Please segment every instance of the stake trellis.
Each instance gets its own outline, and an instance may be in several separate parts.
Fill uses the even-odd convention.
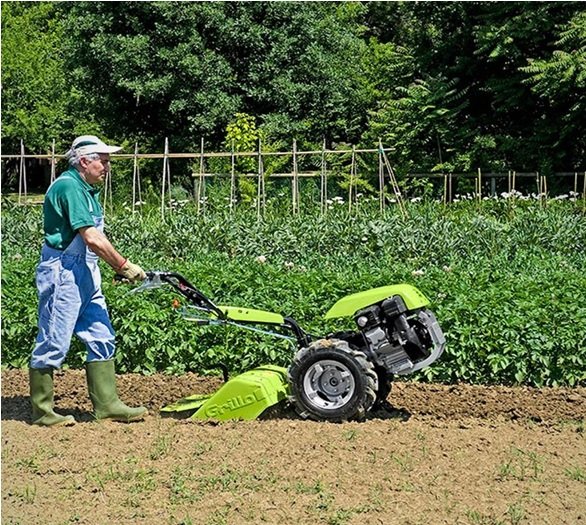
[[[170,158],[199,159],[199,174],[191,173],[198,185],[193,194],[198,203],[198,213],[205,211],[206,178],[230,176],[230,212],[234,210],[237,201],[236,158],[256,156],[258,165],[255,173],[242,174],[243,177],[257,177],[257,215],[262,215],[266,208],[266,178],[291,178],[293,214],[299,214],[301,203],[299,182],[301,177],[320,177],[320,212],[325,215],[329,207],[328,196],[328,155],[351,154],[349,193],[349,212],[351,212],[357,187],[358,174],[357,170],[358,154],[378,153],[379,211],[384,212],[386,203],[385,188],[385,170],[389,175],[389,184],[403,216],[408,215],[394,171],[386,154],[393,149],[383,147],[380,138],[377,149],[360,149],[353,145],[351,149],[327,150],[325,138],[320,151],[299,151],[295,139],[291,151],[263,151],[261,142],[256,152],[235,152],[233,143],[229,152],[205,152],[203,137],[199,153],[171,153],[166,137],[164,153],[138,153],[138,142],[133,153],[119,153],[111,155],[113,160],[133,159],[134,165],[132,196],[134,213],[138,203],[142,203],[140,183],[140,159],[163,159],[163,174],[161,182],[161,217],[165,218],[166,208],[174,210],[171,189]],[[517,197],[517,177],[533,177],[537,188],[537,197],[541,204],[546,207],[549,194],[547,177],[537,173],[520,173],[510,170],[506,173],[483,173],[479,167],[476,174],[462,173],[455,174],[411,173],[405,177],[443,178],[443,202],[447,204],[453,200],[452,182],[454,178],[475,178],[476,199],[481,200],[483,179],[489,178],[491,185],[490,194],[495,195],[495,179],[505,177],[513,202]],[[51,164],[51,183],[56,179],[56,163],[66,155],[55,153],[55,141],[53,139],[50,154],[25,154],[24,140],[20,140],[20,154],[1,155],[2,160],[18,159],[18,204],[27,203],[27,159],[45,159]],[[292,156],[292,171],[288,173],[272,173],[267,177],[264,168],[265,157]],[[231,169],[229,174],[206,172],[205,159],[230,157]],[[303,156],[319,156],[321,161],[315,171],[299,172],[299,158]],[[108,172],[104,189],[104,207],[113,210],[112,174]],[[575,169],[571,172],[556,172],[554,176],[573,177],[573,197],[579,199],[579,178],[582,173]],[[582,207],[586,212],[586,172],[584,172],[582,188]]]

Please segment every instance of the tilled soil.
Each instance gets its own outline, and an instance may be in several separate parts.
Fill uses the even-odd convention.
[[[129,524],[134,523],[157,524],[392,524],[586,524],[586,389],[518,388],[396,383],[388,399],[394,409],[375,412],[363,423],[330,424],[300,420],[286,407],[261,420],[245,422],[206,422],[159,417],[158,409],[188,394],[212,392],[222,380],[188,374],[183,377],[126,375],[118,377],[119,396],[129,404],[147,406],[150,412],[144,421],[130,424],[93,420],[83,371],[71,370],[55,373],[56,403],[59,412],[73,414],[78,422],[74,427],[46,429],[30,426],[27,371],[7,370],[2,372],[2,524]]]

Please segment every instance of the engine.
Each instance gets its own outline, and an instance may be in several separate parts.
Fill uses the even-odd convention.
[[[355,321],[368,347],[366,352],[375,364],[382,367],[392,374],[408,374],[427,365],[426,360],[431,354],[436,345],[441,345],[440,353],[446,341],[432,311],[421,309],[413,312],[408,310],[401,296],[396,295],[381,302],[358,311],[355,315]]]

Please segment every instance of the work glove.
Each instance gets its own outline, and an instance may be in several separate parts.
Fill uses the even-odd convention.
[[[131,261],[126,260],[124,264],[116,272],[130,282],[133,283],[144,280],[146,278],[146,274],[144,270],[139,266],[130,262]]]

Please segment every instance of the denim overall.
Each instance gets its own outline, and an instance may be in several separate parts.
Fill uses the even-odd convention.
[[[87,362],[109,360],[113,358],[115,347],[114,331],[110,321],[104,297],[101,290],[101,276],[98,264],[99,257],[87,247],[81,235],[77,233],[71,243],[63,250],[57,250],[45,244],[41,251],[41,259],[36,271],[36,280],[39,296],[39,330],[30,364],[30,368],[59,368],[65,360],[74,333],[87,347]],[[104,226],[103,217],[94,217],[95,227],[102,233]]]

